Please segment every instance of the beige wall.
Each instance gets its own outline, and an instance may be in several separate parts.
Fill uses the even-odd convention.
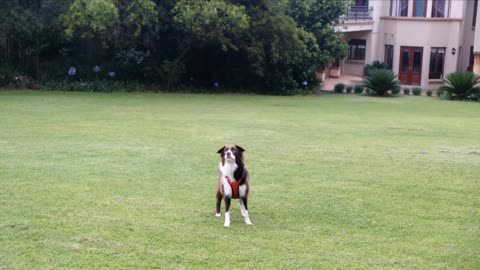
[[[400,48],[403,46],[416,47],[423,47],[421,88],[437,88],[440,80],[429,80],[428,75],[430,59],[430,52],[432,47],[442,47],[446,48],[444,71],[444,75],[456,71],[457,67],[459,48],[460,44],[461,24],[461,20],[457,19],[440,20],[436,19],[423,19],[390,17],[383,17],[382,22],[383,44],[394,45],[394,53],[393,70],[397,75],[399,71]],[[383,59],[384,49],[378,51],[383,54],[377,57]],[[455,55],[451,55],[454,47],[456,51]]]
[[[475,35],[474,42],[474,62],[473,71],[475,74],[480,76],[480,2],[478,7],[476,17]]]
[[[474,1],[466,1],[466,7],[464,10],[462,25],[463,31],[461,39],[461,51],[459,55],[459,61],[457,71],[461,72],[465,72],[469,66],[470,56],[470,50],[472,45],[473,47],[475,37],[478,37],[479,34],[476,34],[476,28],[472,26],[474,16],[473,12],[474,8]]]

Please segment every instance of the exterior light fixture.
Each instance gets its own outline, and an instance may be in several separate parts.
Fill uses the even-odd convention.
[[[456,54],[456,48],[452,48],[451,52],[453,56],[454,55]]]

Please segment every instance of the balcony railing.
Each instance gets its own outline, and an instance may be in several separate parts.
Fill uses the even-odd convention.
[[[372,17],[370,13],[371,13],[368,6],[352,6],[347,9],[347,13],[339,17],[342,20],[365,21],[372,20]]]

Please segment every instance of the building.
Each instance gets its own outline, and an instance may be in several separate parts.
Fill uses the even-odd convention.
[[[435,89],[442,85],[444,76],[452,72],[474,71],[480,75],[480,18],[478,10],[478,0],[354,0],[353,4],[335,27],[335,31],[343,33],[348,45],[348,56],[331,67],[328,72],[330,76],[339,76],[343,74],[362,76],[364,66],[376,60],[386,63],[398,76],[403,85],[414,86],[419,86],[425,89]]]

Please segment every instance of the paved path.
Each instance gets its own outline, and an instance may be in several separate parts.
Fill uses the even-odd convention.
[[[339,83],[343,83],[347,86],[352,85],[350,86],[354,86],[362,83],[362,77],[355,76],[349,75],[343,75],[339,77],[341,78],[327,78],[323,83],[322,81],[321,89],[324,90],[328,91],[332,91],[334,90],[334,86]]]

